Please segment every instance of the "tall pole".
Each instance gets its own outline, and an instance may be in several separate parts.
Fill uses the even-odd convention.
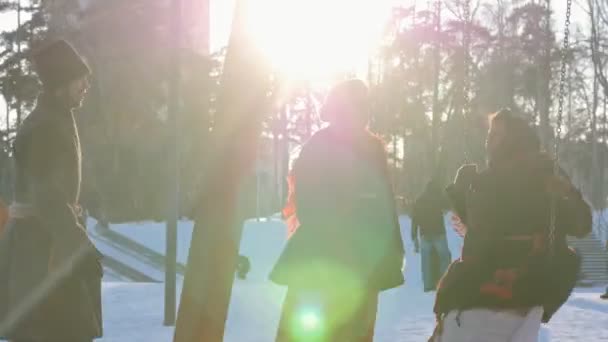
[[[435,1],[435,32],[436,32],[434,45],[433,62],[433,89],[432,112],[432,146],[431,163],[434,173],[438,172],[439,162],[438,158],[439,142],[439,132],[441,116],[439,105],[439,91],[440,79],[441,57],[441,39],[440,37],[442,28],[441,25],[441,1]]]
[[[10,110],[9,99],[6,95],[4,98],[5,102],[6,118],[6,138],[7,144],[10,140]]]
[[[22,114],[21,91],[22,81],[21,74],[22,74],[21,51],[21,0],[17,0],[17,33],[16,37],[18,57],[18,64],[17,62],[18,69],[19,81],[16,94],[17,110],[17,120],[16,123],[18,128],[21,124]]]
[[[173,39],[171,69],[169,82],[169,123],[168,127],[171,131],[170,136],[171,151],[168,166],[168,173],[169,195],[166,231],[165,286],[165,301],[164,324],[167,326],[174,325],[176,317],[176,292],[177,224],[179,213],[179,168],[178,119],[180,108],[180,102],[181,60],[180,56],[182,37],[182,30],[181,26],[182,16],[182,0],[172,0],[171,7],[171,31]]]

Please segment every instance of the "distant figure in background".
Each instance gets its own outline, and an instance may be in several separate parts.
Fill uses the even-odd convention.
[[[4,199],[0,198],[0,237],[4,231],[6,225],[8,220],[8,208],[6,204],[3,200]]]
[[[608,287],[605,289],[605,293],[600,296],[600,298],[604,300],[608,300]],[[607,241],[605,248],[606,249],[608,249],[608,243]]]
[[[236,274],[238,279],[245,280],[247,276],[251,269],[251,264],[249,258],[243,255],[239,255],[237,261]]]
[[[0,278],[0,335],[14,342],[89,342],[102,335],[101,298],[101,283],[102,271],[99,254],[90,240],[82,224],[79,203],[81,183],[81,151],[79,137],[73,111],[80,107],[88,88],[89,67],[69,43],[60,40],[48,43],[33,55],[35,69],[43,85],[43,90],[32,113],[25,119],[17,134],[14,144],[15,170],[15,201],[10,207],[10,220],[0,242],[1,259]]]
[[[379,292],[399,286],[404,282],[402,270],[404,251],[392,186],[390,182],[385,148],[383,142],[368,131],[369,105],[368,89],[361,80],[350,80],[339,84],[330,91],[322,111],[322,120],[331,123],[329,127],[316,133],[303,148],[293,167],[291,207],[285,214],[286,218],[296,215],[297,220],[290,231],[292,235],[270,276],[275,283],[288,286],[276,340],[282,342],[305,342],[328,341],[373,342]]]
[[[444,220],[444,209],[446,205],[446,199],[443,194],[443,190],[436,180],[432,180],[427,185],[423,193],[415,202],[412,214],[411,237],[414,244],[416,253],[421,252],[421,264],[424,288],[425,293],[435,289],[440,277],[443,275],[451,261],[451,256],[447,241]],[[418,234],[419,230],[422,242],[420,247]]]

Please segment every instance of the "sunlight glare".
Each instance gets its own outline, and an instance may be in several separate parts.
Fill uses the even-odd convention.
[[[301,322],[302,326],[305,330],[310,331],[316,330],[319,329],[321,322],[320,316],[318,313],[314,312],[310,311],[312,312],[307,312],[303,314],[302,313]]]
[[[251,29],[257,42],[277,70],[292,78],[313,79],[328,77],[333,73],[353,71],[367,66],[368,57],[379,37],[386,19],[390,13],[390,7],[381,1],[367,0],[354,1],[350,0],[258,0],[252,10]]]

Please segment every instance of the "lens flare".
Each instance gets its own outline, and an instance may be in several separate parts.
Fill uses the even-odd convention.
[[[321,323],[321,319],[320,315],[316,312],[315,312],[309,311],[311,312],[305,312],[301,315],[300,319],[300,323],[302,328],[307,331],[315,331],[320,329]]]

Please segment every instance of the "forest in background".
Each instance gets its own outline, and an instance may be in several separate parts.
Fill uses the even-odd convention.
[[[554,144],[562,39],[556,20],[564,17],[551,11],[551,0],[446,0],[442,1],[412,1],[413,5],[394,8],[385,27],[382,43],[370,58],[367,78],[373,97],[372,129],[386,140],[397,193],[409,202],[419,194],[432,174],[448,182],[465,159],[484,165],[484,147],[488,114],[508,106],[534,124],[548,149]],[[78,116],[84,153],[83,204],[113,221],[164,219],[170,191],[167,164],[172,129],[167,122],[172,39],[166,0],[29,1],[18,9],[16,1],[0,0],[0,12],[17,11],[25,18],[17,30],[0,34],[0,89],[8,108],[6,118],[1,118],[0,185],[3,197],[10,197],[10,143],[20,122],[34,106],[39,87],[26,55],[45,38],[57,36],[68,37],[87,58],[93,70],[90,95]],[[584,9],[587,16],[571,25],[571,48],[565,53],[568,67],[560,159],[566,170],[597,208],[605,208],[608,186],[606,177],[607,147],[608,54],[608,3],[601,0],[581,0],[574,3]],[[256,172],[242,186],[248,213],[266,215],[278,211],[285,196],[285,177],[290,161],[300,147],[322,124],[317,115],[326,91],[307,81],[283,83],[277,74],[273,90],[276,100],[265,115]],[[221,148],[207,143],[214,126],[215,104],[225,51],[205,55],[185,43],[181,55],[181,109],[179,119],[180,183],[182,213],[187,216],[198,203],[208,150]]]

